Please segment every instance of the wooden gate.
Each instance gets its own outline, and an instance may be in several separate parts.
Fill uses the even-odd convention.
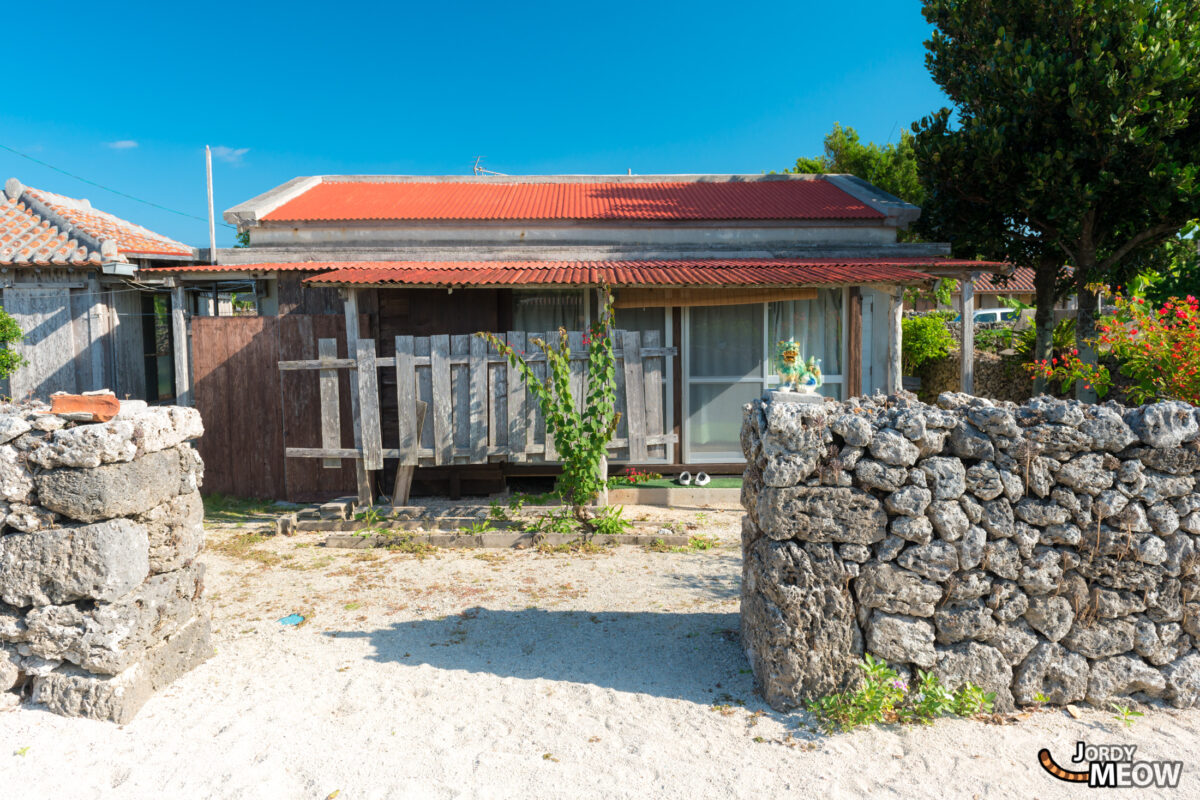
[[[372,500],[367,472],[382,469],[385,457],[400,460],[393,502],[405,501],[413,467],[496,462],[558,462],[558,457],[537,402],[516,369],[499,352],[478,336],[438,335],[426,337],[396,336],[394,358],[378,358],[374,340],[357,339],[352,358],[337,358],[337,340],[319,339],[317,359],[279,361],[280,371],[319,370],[322,447],[287,447],[287,458],[320,458],[326,468],[338,467],[342,458],[356,460],[360,502]],[[664,379],[678,350],[662,346],[658,332],[617,331],[612,331],[616,363],[617,409],[621,414],[619,427],[609,445],[610,459],[635,463],[668,457],[677,437],[665,429]],[[379,369],[395,370],[398,440],[383,447],[379,397]],[[556,340],[558,331],[542,334],[511,332],[497,336],[525,355],[536,375],[545,377],[546,357],[531,341],[537,338]],[[569,332],[572,393],[583,411],[587,355],[581,331]],[[343,369],[351,371],[354,447],[343,447],[337,375]]]

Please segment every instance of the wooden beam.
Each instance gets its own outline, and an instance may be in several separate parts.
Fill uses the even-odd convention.
[[[361,438],[364,467],[368,472],[383,469],[382,444],[378,376],[375,360],[375,341],[370,339],[360,339],[357,343],[357,356],[358,364],[356,372],[360,414]]]
[[[843,399],[862,395],[862,352],[863,348],[862,333],[862,312],[863,300],[861,287],[855,286],[849,288],[847,330],[847,362],[844,366],[845,383]]]
[[[327,449],[340,447],[340,435],[341,431],[338,374],[333,368],[320,371],[319,383],[321,423],[321,437],[322,447]],[[337,341],[333,338],[323,338],[318,340],[318,353],[321,358],[335,359],[337,352]],[[341,468],[341,459],[324,459],[322,466],[328,469]]]
[[[88,278],[88,347],[91,364],[92,385],[87,389],[96,390],[110,388],[105,371],[104,344],[106,315],[104,313],[105,304],[98,277],[93,272]]]
[[[902,337],[903,297],[902,290],[896,288],[890,295],[888,352],[889,356],[888,369],[888,394],[894,394],[902,390]]]
[[[961,361],[960,368],[960,391],[969,394],[973,394],[974,359],[974,332],[973,313],[975,305],[974,298],[974,279],[976,275],[967,275],[960,285],[961,344],[960,349]]]
[[[777,287],[755,288],[720,287],[706,288],[672,287],[636,287],[616,289],[614,308],[706,306],[732,305],[788,300],[812,300],[818,296],[817,288],[797,288]]]
[[[643,368],[640,345],[640,333],[636,331],[625,331],[623,337],[623,365],[626,395],[626,422],[629,440],[629,461],[642,462],[647,458],[645,393]]]
[[[172,292],[172,331],[174,343],[174,360],[176,405],[188,406],[192,404],[189,367],[189,347],[185,305],[186,301],[183,286],[176,286]]]
[[[356,477],[358,501],[363,505],[371,505],[373,501],[373,494],[368,474],[361,456],[363,445],[362,441],[359,396],[356,377],[352,376],[350,396],[352,417],[352,425],[354,436]],[[343,289],[347,353],[352,358],[356,357],[358,350],[359,333],[358,290],[354,288]]]

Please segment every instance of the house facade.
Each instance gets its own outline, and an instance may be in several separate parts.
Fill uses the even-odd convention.
[[[663,473],[686,468],[736,472],[742,460],[738,438],[742,405],[778,382],[772,363],[776,342],[794,337],[805,355],[822,360],[826,395],[839,398],[898,386],[900,295],[903,287],[946,276],[965,278],[1003,266],[950,260],[948,245],[898,242],[896,234],[919,216],[919,210],[854,177],[841,175],[665,176],[325,176],[298,178],[225,212],[224,218],[249,236],[249,247],[218,251],[217,263],[164,271],[188,287],[234,280],[252,282],[264,316],[341,313],[349,301],[362,316],[362,336],[376,339],[385,358],[395,337],[514,331],[583,330],[597,313],[597,287],[612,287],[618,328],[640,332],[674,351],[665,368],[662,404],[675,441],[645,463]]]
[[[28,362],[9,377],[0,392],[15,399],[44,398],[55,391],[79,392],[111,388],[119,396],[166,403],[176,399],[171,295],[162,286],[152,287],[139,280],[140,271],[158,266],[194,263],[196,254],[191,247],[93,207],[88,200],[72,198],[27,186],[13,177],[6,182],[0,198],[0,283],[3,308],[15,318],[25,337],[15,348]]]

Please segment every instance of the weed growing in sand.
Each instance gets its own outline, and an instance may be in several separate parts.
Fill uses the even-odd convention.
[[[471,535],[478,535],[488,533],[495,530],[491,520],[487,519],[480,522],[471,524],[466,526],[462,529],[464,533]]]
[[[265,566],[275,566],[285,559],[280,555],[266,550],[256,548],[255,545],[265,542],[270,537],[257,533],[243,533],[230,537],[216,540],[208,546],[209,550],[239,560],[255,561]]]
[[[613,545],[609,543],[602,543],[598,544],[591,540],[578,540],[555,545],[551,545],[545,542],[540,543],[535,547],[539,553],[545,555],[573,553],[571,554],[597,555],[611,554]]]
[[[918,684],[914,689],[882,660],[867,654],[859,665],[864,672],[864,685],[856,691],[830,695],[811,702],[808,708],[828,731],[848,731],[864,725],[883,723],[928,724],[938,717],[950,714],[967,717],[991,712],[995,696],[968,682],[953,693],[942,686],[935,675],[918,669]]]
[[[14,751],[14,755],[22,757],[25,756],[30,749],[30,746],[25,746]]]
[[[1112,703],[1111,707],[1114,712],[1114,719],[1128,727],[1132,727],[1138,717],[1142,717],[1144,713],[1134,710],[1129,706]]]
[[[385,537],[385,543],[381,546],[390,551],[412,554],[422,559],[437,552],[437,548],[429,543],[415,539],[411,533],[404,533]]]
[[[668,546],[662,538],[655,538],[650,544],[643,548],[649,552],[676,553],[693,553],[706,551],[715,547],[720,542],[716,537],[705,535],[694,535],[689,538],[688,544],[681,546]]]
[[[622,517],[623,506],[606,506],[590,520],[595,533],[602,535],[616,535],[624,533],[632,524]]]

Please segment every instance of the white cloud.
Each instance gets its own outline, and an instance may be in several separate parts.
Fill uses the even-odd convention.
[[[249,148],[231,148],[224,146],[215,146],[210,149],[214,157],[224,162],[236,164],[241,162],[245,154],[249,153]]]
[[[105,146],[111,149],[120,150],[133,149],[138,147],[139,143],[134,140],[120,140],[116,141],[105,143]]]

